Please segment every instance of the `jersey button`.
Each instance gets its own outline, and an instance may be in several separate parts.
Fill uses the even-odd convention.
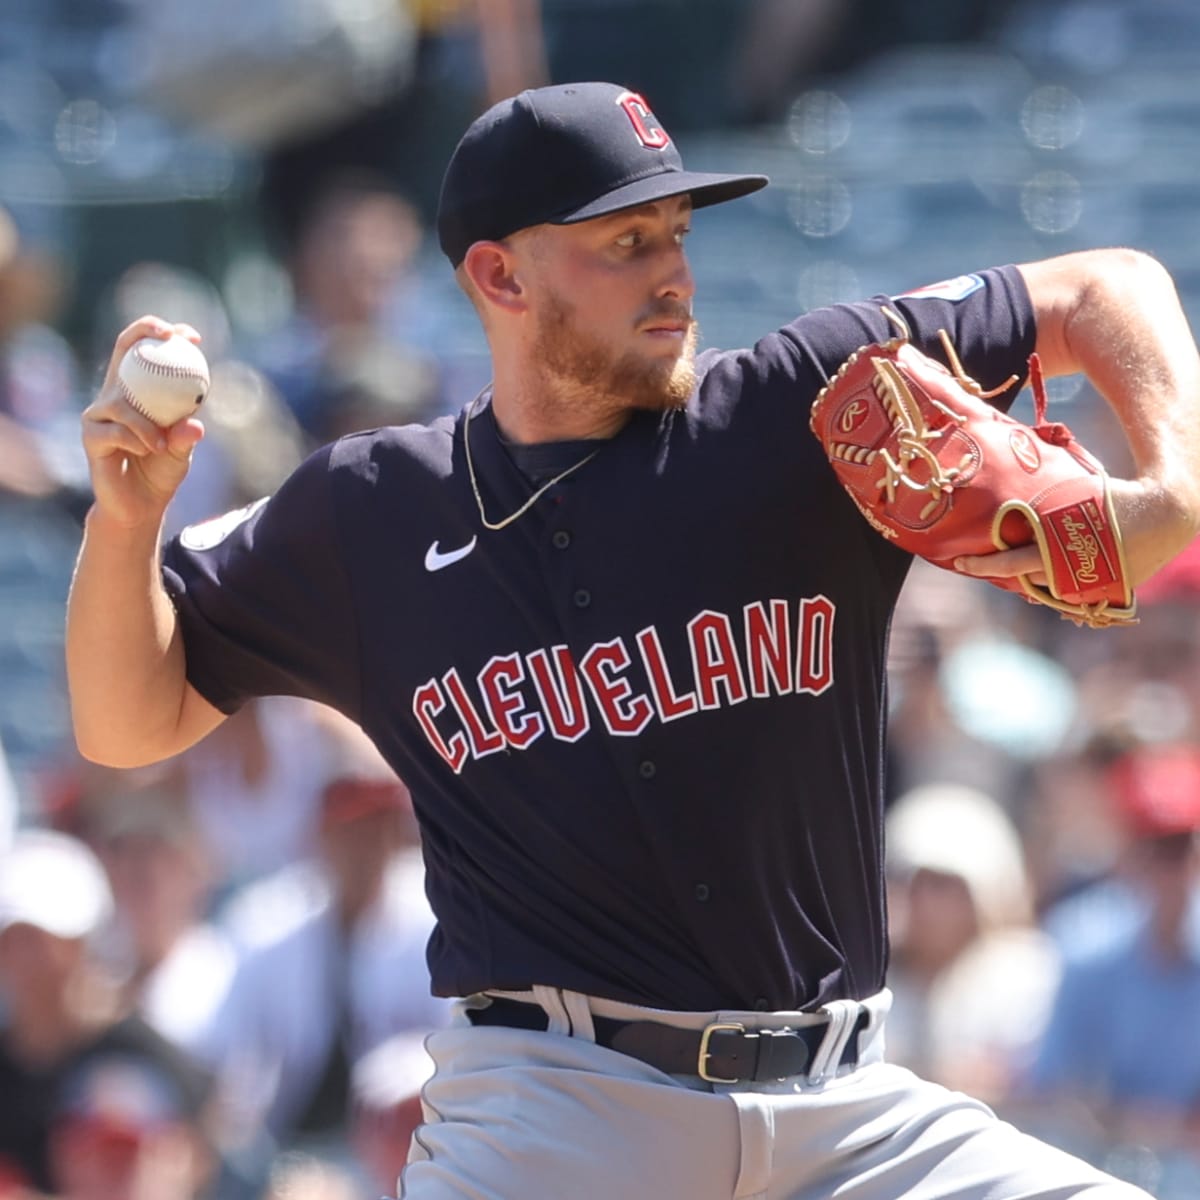
[[[551,539],[554,547],[560,550],[568,548],[572,540],[569,532],[561,529],[554,532]]]
[[[771,1004],[766,998],[760,997],[755,1000],[754,1005],[755,1010],[762,1012],[771,1011]]]
[[[656,776],[657,770],[655,762],[651,760],[644,760],[639,764],[638,771],[641,778],[645,780],[651,780]]]
[[[709,886],[704,883],[698,883],[694,889],[694,894],[697,901],[701,902],[705,902],[709,900],[711,894]]]
[[[581,588],[575,591],[573,598],[574,605],[578,608],[583,609],[589,607],[592,599],[590,591],[584,588]]]

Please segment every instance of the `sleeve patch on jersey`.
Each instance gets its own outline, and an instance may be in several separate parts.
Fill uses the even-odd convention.
[[[977,274],[971,273],[934,283],[893,297],[893,299],[915,299],[930,298],[953,302],[961,301],[984,286],[984,280]]]
[[[180,533],[179,542],[184,548],[195,551],[203,551],[212,549],[217,546],[239,527],[252,517],[267,501],[270,497],[263,497],[243,507],[186,527]]]

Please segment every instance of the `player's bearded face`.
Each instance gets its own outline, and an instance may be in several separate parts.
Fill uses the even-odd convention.
[[[591,395],[615,399],[624,407],[659,411],[683,406],[696,384],[694,361],[697,327],[686,304],[666,298],[650,305],[636,318],[633,328],[638,331],[657,319],[688,323],[677,355],[654,356],[631,349],[618,350],[579,320],[577,309],[558,293],[548,290],[540,316],[535,348],[538,366],[557,379],[587,390]]]

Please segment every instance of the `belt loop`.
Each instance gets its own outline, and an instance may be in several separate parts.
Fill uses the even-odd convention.
[[[567,1008],[563,1001],[563,993],[558,989],[545,985],[533,985],[532,990],[534,999],[547,1014],[548,1032],[568,1036],[572,1035],[572,1022]]]
[[[836,1000],[823,1005],[819,1010],[829,1018],[829,1024],[823,1039],[806,1074],[810,1083],[820,1083],[828,1074],[835,1074],[845,1048],[854,1029],[861,1006],[856,1000]]]
[[[563,1004],[571,1024],[571,1036],[588,1041],[595,1042],[596,1038],[594,1026],[587,996],[581,993],[563,989],[560,993]]]

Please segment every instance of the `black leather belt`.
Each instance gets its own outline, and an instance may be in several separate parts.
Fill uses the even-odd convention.
[[[623,1021],[593,1015],[596,1044],[633,1056],[668,1074],[697,1075],[711,1082],[730,1083],[777,1080],[806,1073],[829,1029],[829,1022],[777,1030],[752,1030],[733,1022],[715,1022],[700,1030],[684,1029],[652,1021]],[[468,1010],[472,1024],[538,1030],[548,1029],[548,1015],[539,1005],[495,997],[488,1008]],[[866,1008],[860,1010],[837,1064],[831,1064],[831,1068],[858,1062],[858,1036],[870,1021]]]

